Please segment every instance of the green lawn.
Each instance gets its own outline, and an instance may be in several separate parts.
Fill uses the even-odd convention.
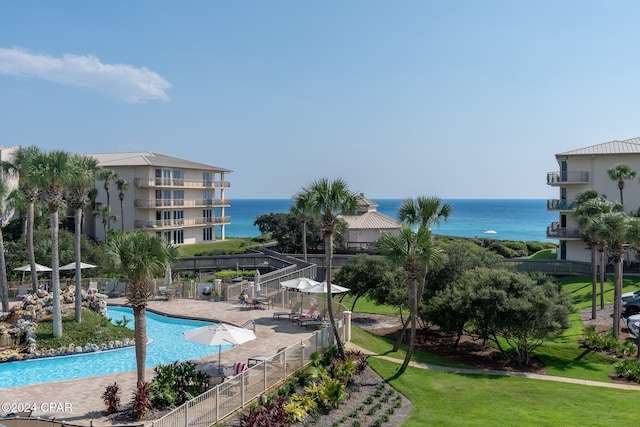
[[[181,257],[192,257],[198,254],[206,253],[212,251],[223,253],[243,253],[246,248],[255,246],[259,246],[263,243],[251,238],[232,238],[221,241],[185,245],[178,247],[179,255]]]
[[[636,391],[621,390],[509,377],[463,375],[418,369],[409,367],[403,376],[395,377],[399,364],[369,357],[369,364],[397,390],[411,399],[413,407],[409,418],[401,427],[447,426],[587,426],[637,425],[637,416],[632,409],[632,403],[638,395]]]

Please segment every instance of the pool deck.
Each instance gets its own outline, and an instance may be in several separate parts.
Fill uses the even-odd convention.
[[[117,382],[121,389],[121,401],[123,406],[128,405],[135,389],[136,379],[136,371],[89,378],[0,389],[0,406],[7,403],[33,403],[36,409],[31,416],[66,421],[73,424],[103,426],[118,425],[107,418],[104,412],[105,406],[101,396],[107,385]],[[169,301],[150,301],[148,308],[161,313],[225,322],[239,326],[250,320],[254,321],[257,339],[223,352],[221,358],[223,366],[230,366],[237,361],[247,362],[248,357],[258,355],[274,355],[279,348],[292,345],[310,336],[313,332],[285,319],[277,320],[273,318],[274,311],[287,311],[277,307],[270,309],[243,309],[236,303],[181,299],[176,299]],[[216,373],[218,366],[218,354],[197,360],[210,375]],[[126,302],[123,298],[108,299],[109,304],[122,305]],[[153,378],[153,369],[148,369],[146,375],[147,382]],[[0,408],[0,414],[4,415],[6,411]]]

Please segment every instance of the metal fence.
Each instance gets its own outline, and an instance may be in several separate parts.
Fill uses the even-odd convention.
[[[283,383],[292,374],[308,365],[311,361],[310,355],[316,351],[321,352],[330,346],[331,328],[326,328],[315,332],[312,336],[293,345],[278,353],[268,360],[260,362],[238,375],[224,379],[224,381],[206,392],[178,407],[166,415],[151,424],[156,427],[208,427],[228,417],[245,407],[251,402]],[[344,325],[341,321],[338,326],[341,337],[344,337]]]

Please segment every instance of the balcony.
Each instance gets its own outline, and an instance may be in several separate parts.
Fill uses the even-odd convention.
[[[555,221],[549,226],[547,228],[546,234],[547,238],[565,240],[582,240],[582,234],[578,228],[572,228],[560,227],[559,222]]]
[[[547,184],[552,186],[556,186],[572,184],[585,184],[589,183],[589,172],[585,171],[564,171],[560,172],[547,172]]]
[[[548,199],[547,202],[547,211],[572,211],[574,207],[574,200],[558,199]]]
[[[162,208],[179,207],[183,208],[210,207],[229,207],[231,203],[229,199],[187,199],[189,200],[181,199],[134,199],[134,206],[137,208]]]
[[[153,188],[162,187],[185,188],[218,188],[223,189],[230,188],[230,182],[226,181],[200,180],[177,179],[167,178],[134,178],[134,186],[140,188]]]
[[[230,216],[225,216],[223,217],[201,218],[179,219],[157,220],[136,220],[133,226],[137,229],[168,229],[190,227],[194,227],[206,225],[230,224]]]

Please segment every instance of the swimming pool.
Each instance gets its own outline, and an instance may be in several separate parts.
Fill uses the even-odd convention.
[[[134,346],[123,349],[69,356],[46,358],[0,364],[0,389],[17,386],[99,376],[135,370],[136,366]],[[148,311],[146,317],[148,338],[154,341],[147,346],[146,367],[153,367],[163,364],[196,359],[218,353],[218,346],[209,346],[184,340],[182,332],[209,324],[205,322],[166,317]],[[113,321],[122,319],[123,316],[131,320],[127,326],[133,330],[133,318],[132,309],[125,307],[108,307],[108,315]],[[222,352],[234,346],[233,345],[225,345],[221,347]]]

